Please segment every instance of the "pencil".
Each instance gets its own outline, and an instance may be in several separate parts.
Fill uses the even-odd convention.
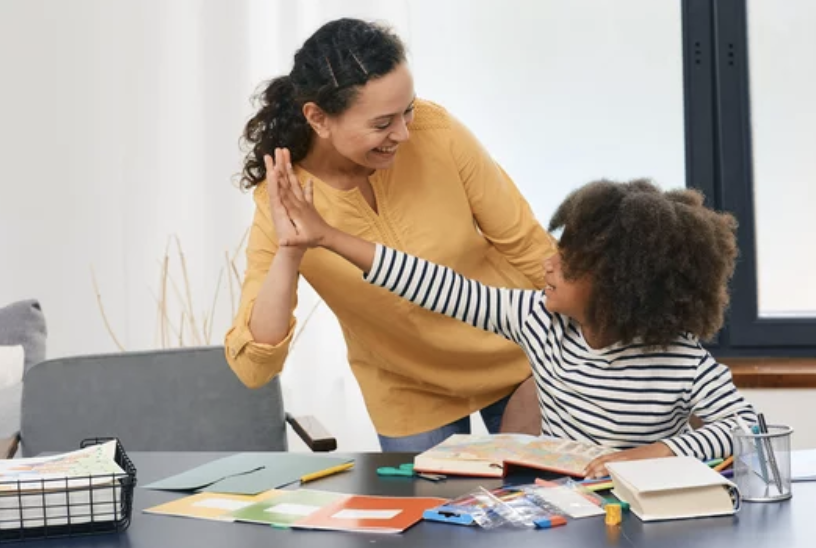
[[[720,472],[725,469],[729,467],[733,462],[733,456],[729,456],[729,457],[725,459],[722,463],[719,464],[714,467],[714,471]]]
[[[304,483],[329,476],[349,469],[353,467],[354,462],[350,462],[344,464],[329,468],[321,471],[308,474],[300,478],[301,483]]]

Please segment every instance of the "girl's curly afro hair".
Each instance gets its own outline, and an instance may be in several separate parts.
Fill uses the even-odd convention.
[[[729,301],[728,285],[733,273],[738,252],[735,235],[737,223],[733,215],[714,211],[704,206],[703,194],[691,189],[664,191],[645,178],[622,183],[602,180],[589,183],[568,196],[553,215],[549,226],[550,232],[563,228],[560,244],[564,274],[567,280],[589,275],[593,283],[593,293],[586,315],[586,322],[599,332],[613,335],[625,345],[637,339],[647,346],[666,347],[681,334],[689,332],[704,340],[712,338],[721,327]]]

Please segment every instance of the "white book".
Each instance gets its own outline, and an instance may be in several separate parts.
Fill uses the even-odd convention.
[[[619,499],[628,503],[633,513],[644,521],[669,520],[731,515],[738,511],[741,499],[736,485],[703,462],[692,457],[678,456],[674,457],[630,461],[612,462],[606,465],[614,485],[613,492]]]

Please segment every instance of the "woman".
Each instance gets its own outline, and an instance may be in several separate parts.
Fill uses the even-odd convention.
[[[261,95],[259,112],[247,123],[243,137],[252,147],[245,160],[243,185],[254,190],[256,210],[247,250],[247,268],[239,311],[224,341],[230,366],[248,387],[262,386],[281,372],[294,331],[297,278],[302,274],[339,319],[348,348],[348,357],[384,451],[424,451],[452,434],[470,432],[469,414],[479,410],[489,431],[497,432],[508,395],[531,374],[526,356],[515,344],[446,317],[438,316],[363,281],[360,271],[322,249],[279,248],[277,243],[292,227],[281,203],[271,203],[266,184],[291,169],[302,184],[312,179],[315,205],[328,222],[346,231],[449,266],[484,283],[524,288],[544,287],[540,249],[556,249],[509,178],[464,126],[438,105],[416,99],[402,41],[385,28],[359,20],[343,19],[324,24],[296,53],[291,74],[272,80]]]

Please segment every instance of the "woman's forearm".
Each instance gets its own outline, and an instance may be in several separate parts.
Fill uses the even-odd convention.
[[[249,327],[256,343],[275,345],[284,340],[288,332],[292,315],[292,305],[297,289],[298,273],[303,254],[303,250],[297,249],[281,248],[275,255],[255,301],[249,323]]]

